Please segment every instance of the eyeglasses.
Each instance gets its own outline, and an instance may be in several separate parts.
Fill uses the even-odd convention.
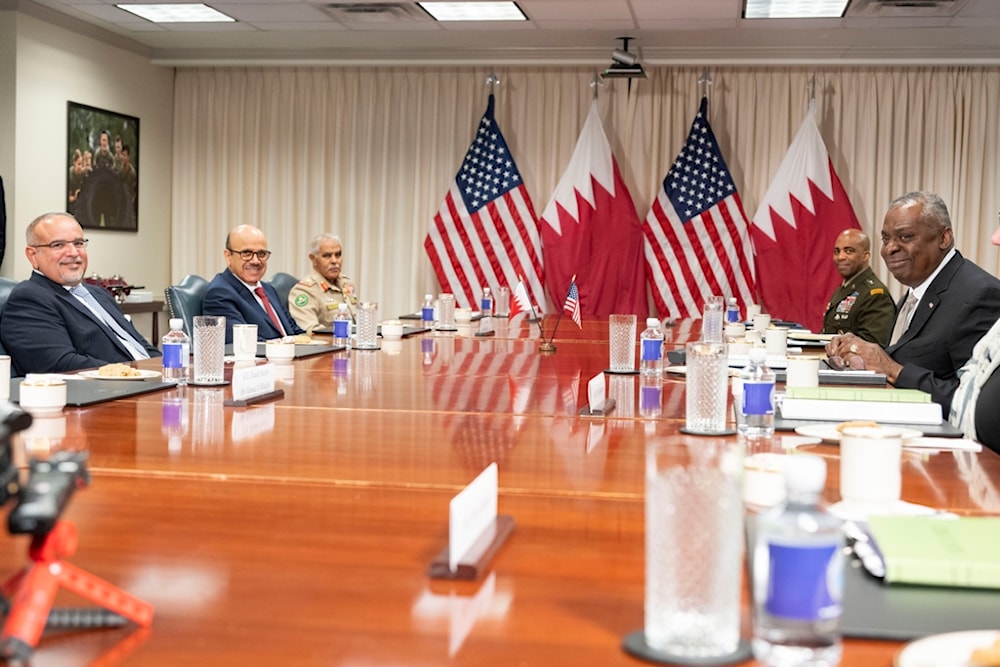
[[[255,256],[262,261],[266,261],[272,253],[270,250],[261,250],[255,251],[247,249],[239,251],[236,251],[231,248],[226,249],[231,253],[239,255],[242,260],[249,261]]]
[[[48,248],[57,253],[66,250],[70,245],[76,250],[81,250],[87,247],[89,240],[84,238],[71,241],[56,241],[46,244],[36,244],[29,246],[33,248]]]

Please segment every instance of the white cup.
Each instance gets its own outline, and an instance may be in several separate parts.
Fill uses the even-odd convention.
[[[901,499],[901,477],[902,433],[897,429],[882,427],[850,427],[844,429],[840,443],[840,493],[843,500],[853,505],[876,506],[892,505]]]
[[[744,464],[743,499],[745,503],[757,508],[765,508],[773,506],[785,499],[784,463],[786,455],[776,453],[762,452],[745,457]]]
[[[746,321],[750,322],[754,322],[754,317],[761,313],[761,305],[757,304],[748,304],[746,312]]]
[[[746,328],[744,323],[740,322],[732,322],[725,325],[724,333],[726,342],[731,343],[743,339],[746,333]]]
[[[818,378],[819,366],[819,358],[810,358],[789,356],[787,360],[786,373],[786,387],[817,387],[819,384]]]
[[[787,354],[787,342],[788,328],[768,328],[765,333],[765,341],[766,355],[774,357],[785,357]]]
[[[392,340],[398,340],[402,338],[404,326],[401,320],[388,320],[381,323],[381,334],[383,341]]]
[[[234,358],[238,361],[249,361],[255,359],[257,350],[258,327],[254,324],[234,324],[232,333]]]
[[[729,357],[736,357],[747,356],[752,346],[744,339],[741,340],[729,343],[728,347],[729,349]]]
[[[769,314],[755,314],[752,320],[753,326],[753,330],[760,332],[766,331],[770,325],[771,317]]]
[[[21,407],[33,416],[48,415],[59,413],[67,403],[67,386],[65,381],[56,377],[43,374],[29,374],[21,382],[19,390],[19,402]]]
[[[11,362],[11,357],[8,355],[0,355],[0,401],[5,401],[9,400],[10,394]]]
[[[268,360],[276,364],[289,364],[294,359],[295,351],[295,346],[293,341],[286,342],[281,339],[275,339],[277,340],[267,341],[265,345],[265,355]]]
[[[455,313],[454,318],[456,323],[461,324],[470,324],[472,317],[472,309],[470,308],[461,307],[455,309]]]

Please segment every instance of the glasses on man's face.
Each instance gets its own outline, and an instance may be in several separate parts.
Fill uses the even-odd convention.
[[[71,247],[76,250],[81,250],[87,247],[89,239],[77,239],[70,241],[57,240],[46,244],[35,244],[30,247],[34,248],[47,248],[56,253],[64,251]]]
[[[226,248],[230,253],[238,255],[243,261],[250,261],[255,256],[261,261],[266,261],[272,253],[268,250],[261,250],[255,251],[247,249],[239,251],[234,250],[230,248]]]

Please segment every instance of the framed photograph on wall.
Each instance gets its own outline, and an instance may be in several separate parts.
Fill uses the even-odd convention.
[[[139,118],[133,117],[69,101],[68,106],[68,132],[67,211],[75,215],[83,228],[136,232],[138,225]]]

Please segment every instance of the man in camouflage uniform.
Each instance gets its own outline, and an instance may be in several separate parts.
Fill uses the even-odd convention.
[[[837,334],[851,332],[868,341],[883,345],[888,342],[895,316],[895,305],[887,288],[876,276],[870,267],[870,241],[868,236],[858,229],[848,229],[839,234],[835,242],[833,257],[838,272],[844,280],[832,296],[825,313],[822,333]]]
[[[311,241],[309,257],[315,270],[290,289],[288,304],[289,311],[301,328],[310,333],[316,329],[331,330],[333,320],[340,303],[346,303],[353,321],[355,306],[357,300],[354,286],[350,279],[342,275],[342,245],[338,236],[324,232]]]

